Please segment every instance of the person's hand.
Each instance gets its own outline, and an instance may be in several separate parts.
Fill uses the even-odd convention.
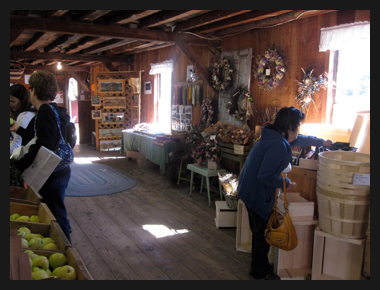
[[[291,191],[292,189],[296,187],[297,184],[294,182],[290,182],[287,188],[286,189],[287,191]]]
[[[323,146],[327,147],[331,147],[333,143],[334,142],[330,139],[325,139],[323,142]]]
[[[10,127],[10,131],[12,132],[16,132],[19,127],[20,126],[16,123],[18,122],[14,122]]]

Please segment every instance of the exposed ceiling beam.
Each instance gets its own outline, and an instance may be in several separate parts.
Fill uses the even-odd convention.
[[[74,54],[50,53],[28,52],[14,51],[10,51],[10,55],[20,59],[46,60],[55,61],[76,61],[91,62],[89,61],[106,62],[110,61],[113,62],[127,62],[127,57],[115,56],[88,55]]]
[[[127,38],[132,39],[152,41],[162,42],[183,43],[195,45],[220,46],[221,42],[218,40],[206,40],[190,35],[173,32],[167,33],[167,32],[144,29],[132,28],[113,25],[109,26],[81,22],[57,20],[53,19],[33,18],[23,16],[11,15],[10,18],[10,26],[19,29],[30,29],[40,31],[61,33],[68,34],[76,34],[100,37],[111,37],[119,39],[125,39]]]
[[[216,10],[218,11],[213,11],[199,16],[191,19],[190,20],[181,22],[177,24],[174,30],[175,31],[184,31],[215,22],[223,20],[227,18],[235,16],[251,11],[252,10]]]
[[[30,71],[39,70],[43,70],[56,71],[57,69],[55,65],[25,65],[25,70],[32,70]],[[89,68],[84,66],[73,66],[63,65],[62,63],[62,69],[59,70],[62,71],[74,71],[89,72]]]

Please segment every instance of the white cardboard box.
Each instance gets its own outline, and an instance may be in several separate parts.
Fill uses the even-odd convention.
[[[215,220],[216,226],[217,228],[224,227],[236,227],[237,225],[237,209],[233,209],[228,207],[226,201],[215,201],[216,209],[216,216]]]
[[[287,192],[287,197],[290,217],[291,217],[293,221],[298,220],[313,220],[314,216],[314,202],[309,201],[299,195],[301,194],[297,192]],[[282,191],[278,199],[278,208],[280,212],[281,213],[285,212],[284,203],[284,195]]]

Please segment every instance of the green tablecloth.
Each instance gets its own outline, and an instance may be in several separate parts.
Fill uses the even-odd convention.
[[[159,165],[161,174],[165,174],[166,168],[166,164],[169,160],[168,154],[173,150],[178,142],[174,141],[168,141],[164,143],[164,146],[154,144],[155,137],[147,135],[142,133],[122,131],[121,154],[125,154],[127,150],[139,151],[147,159],[153,163]]]

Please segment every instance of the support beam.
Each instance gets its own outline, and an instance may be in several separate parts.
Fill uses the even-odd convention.
[[[215,93],[219,93],[218,92],[213,86],[211,79],[209,70],[203,65],[202,61],[195,52],[193,48],[191,46],[177,43],[177,46],[193,65],[196,69],[199,74],[206,80],[209,85],[214,91]]]
[[[221,42],[218,40],[207,40],[191,35],[173,32],[165,32],[147,29],[142,29],[111,25],[102,25],[89,23],[40,18],[32,18],[23,16],[11,15],[10,18],[10,27],[21,29],[28,29],[46,32],[52,32],[66,34],[83,35],[99,37],[109,37],[119,39],[132,39],[161,42],[184,43],[195,45],[210,46],[220,46]]]

